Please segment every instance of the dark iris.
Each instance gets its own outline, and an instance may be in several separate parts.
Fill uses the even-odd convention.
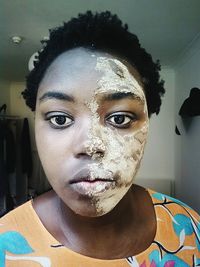
[[[114,116],[114,122],[117,124],[122,124],[125,120],[125,116],[123,115],[118,115]]]
[[[65,116],[59,116],[55,117],[55,122],[60,125],[61,125],[65,124],[66,120]]]

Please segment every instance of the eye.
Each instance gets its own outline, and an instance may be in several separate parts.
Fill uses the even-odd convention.
[[[46,120],[48,120],[52,127],[57,128],[55,129],[60,129],[65,128],[69,126],[74,123],[74,122],[73,118],[69,115],[64,113],[51,112],[47,114],[46,115]]]
[[[119,112],[109,115],[106,119],[107,123],[108,123],[115,127],[120,128],[127,128],[137,119],[135,114],[126,112]]]

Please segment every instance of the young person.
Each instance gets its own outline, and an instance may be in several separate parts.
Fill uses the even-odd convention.
[[[140,45],[137,37],[129,32],[127,25],[123,25],[119,19],[108,12],[94,14],[87,12],[50,32],[50,40],[46,41],[32,71],[27,78],[27,87],[23,94],[27,104],[35,113],[35,133],[38,152],[46,175],[53,189],[33,200],[26,203],[0,219],[0,266],[75,266],[104,266],[108,267],[143,266],[200,266],[200,229],[199,216],[189,207],[177,200],[133,184],[143,154],[148,132],[149,118],[153,112],[158,114],[164,89],[159,76],[160,67],[158,62],[154,63],[151,57]]]

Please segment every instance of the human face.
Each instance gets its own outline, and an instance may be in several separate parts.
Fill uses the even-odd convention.
[[[79,215],[91,217],[100,216],[110,212],[128,192],[132,184],[142,157],[148,130],[148,116],[145,96],[135,70],[130,68],[126,63],[106,53],[94,52],[81,48],[77,48],[64,53],[57,57],[47,70],[39,87],[37,97],[35,124],[36,141],[39,155],[46,175],[55,192],[70,209]]]

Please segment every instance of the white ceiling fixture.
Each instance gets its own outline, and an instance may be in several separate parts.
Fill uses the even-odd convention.
[[[20,44],[22,42],[23,38],[19,36],[15,36],[11,37],[13,43],[16,44]]]

